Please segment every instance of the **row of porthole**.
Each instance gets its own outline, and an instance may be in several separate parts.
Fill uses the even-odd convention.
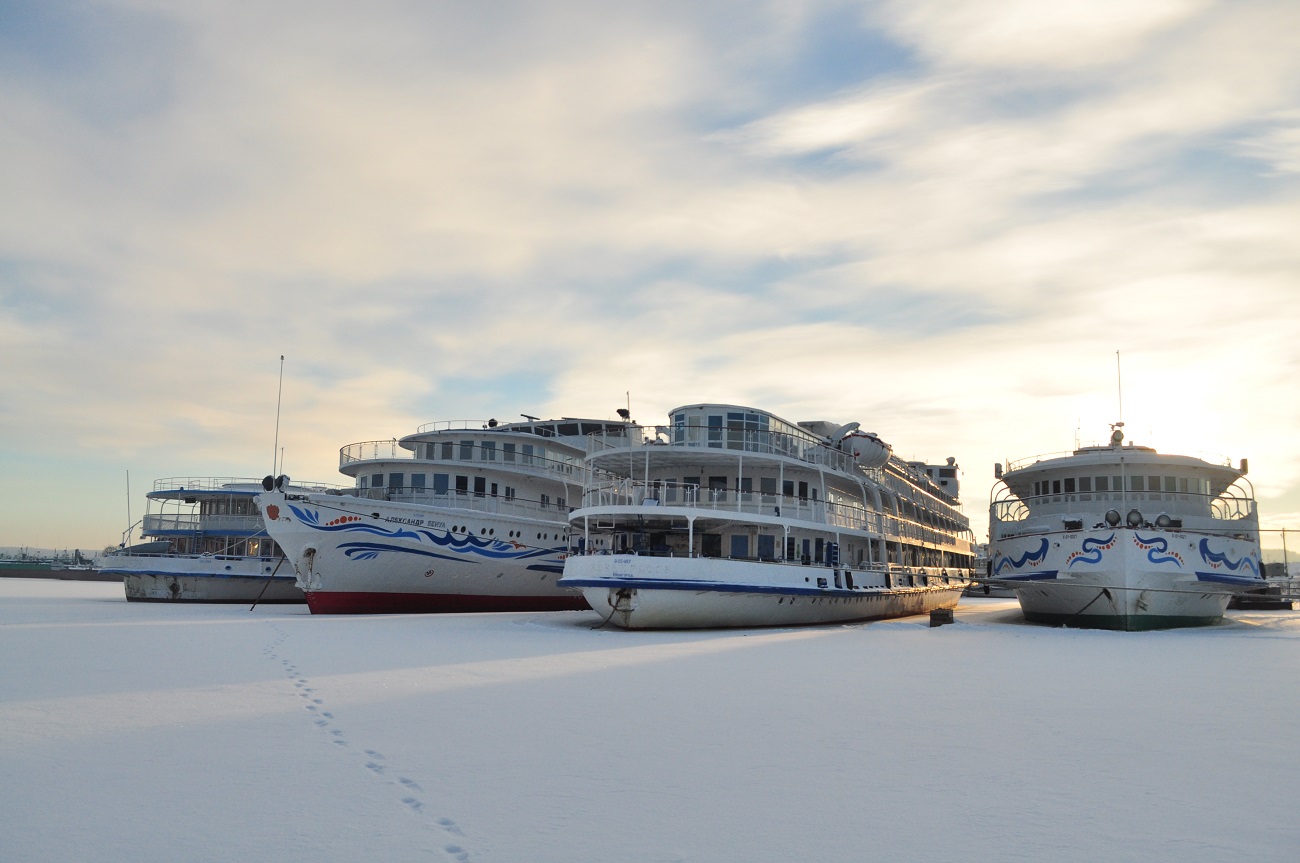
[[[449,532],[454,534],[459,532],[468,535],[473,531],[467,526],[452,526]],[[539,540],[547,540],[545,539],[558,540],[562,537],[558,534],[547,535],[543,533],[537,533],[535,537]],[[482,535],[495,536],[495,528],[480,528],[479,533]],[[523,531],[509,531],[509,538],[522,538]]]

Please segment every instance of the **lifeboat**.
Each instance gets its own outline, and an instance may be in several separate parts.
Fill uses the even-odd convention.
[[[892,447],[880,439],[876,434],[869,432],[864,432],[854,429],[847,434],[839,441],[838,445],[841,450],[853,456],[861,467],[870,468],[882,466],[887,463],[892,453]]]

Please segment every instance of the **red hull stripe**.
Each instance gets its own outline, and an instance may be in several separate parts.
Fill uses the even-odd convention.
[[[352,592],[316,592],[308,591],[305,598],[312,614],[376,614],[419,613],[496,612],[586,610],[591,608],[581,594],[552,596],[497,596],[409,593]]]

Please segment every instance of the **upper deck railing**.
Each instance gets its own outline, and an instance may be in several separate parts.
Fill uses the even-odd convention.
[[[611,479],[588,489],[583,498],[583,507],[638,507],[659,506],[703,510],[716,514],[732,513],[820,523],[834,528],[867,532],[892,539],[897,538],[935,545],[957,545],[959,539],[952,534],[902,517],[868,510],[861,506],[766,493],[707,488],[692,484],[658,483],[624,479]]]
[[[522,470],[527,472],[551,474],[567,477],[580,473],[581,459],[576,456],[566,455],[555,456],[545,449],[540,452],[524,452],[522,443],[518,449],[508,450],[501,446],[487,445],[481,441],[446,441],[417,443],[414,451],[400,446],[396,439],[348,444],[340,449],[340,470],[354,463],[376,461],[414,460],[443,464],[474,462],[481,466],[493,466],[508,470]],[[444,447],[449,449],[449,455],[444,455]],[[537,448],[543,448],[544,444],[538,443]]]
[[[1191,451],[1183,453],[1157,453],[1152,448],[1133,445],[1114,447],[1107,443],[1096,443],[1092,444],[1082,444],[1075,450],[1039,454],[1008,461],[1005,469],[1007,473],[1023,469],[1039,462],[1072,457],[1084,450],[1094,450],[1100,453],[1111,451],[1136,454],[1147,453],[1162,455],[1176,455],[1198,459],[1212,465],[1228,467],[1232,466],[1231,459],[1224,455],[1198,451]]]
[[[153,492],[186,491],[218,492],[227,491],[234,493],[258,493],[262,491],[262,478],[214,477],[187,477],[166,478],[155,480],[153,487]],[[340,485],[310,481],[291,481],[291,485],[295,490],[320,491],[342,488]],[[235,486],[249,486],[249,488],[228,488]]]
[[[662,447],[712,450],[720,454],[730,452],[777,456],[799,461],[815,467],[850,473],[858,473],[862,470],[853,456],[802,435],[755,429],[696,426],[656,426],[648,429],[653,433],[645,440],[603,435],[592,435],[591,454],[650,447]]]
[[[1089,527],[1108,510],[1115,509],[1126,519],[1129,511],[1136,509],[1146,522],[1155,522],[1159,515],[1164,514],[1179,520],[1189,529],[1214,529],[1217,525],[1230,530],[1240,530],[1245,523],[1258,522],[1255,501],[1246,495],[1230,493],[1239,490],[1234,487],[1217,496],[1190,493],[1117,491],[1044,495],[1022,498],[1013,496],[992,501],[990,509],[991,523],[1018,523],[1040,517],[1052,518],[1079,517]]]

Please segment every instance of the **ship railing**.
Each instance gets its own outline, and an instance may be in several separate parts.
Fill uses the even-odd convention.
[[[565,520],[573,508],[562,498],[539,500],[505,496],[499,493],[494,495],[487,492],[459,491],[437,492],[421,487],[361,489],[355,491],[355,496],[364,499],[409,503],[491,514],[516,515],[539,519]]]
[[[233,491],[256,492],[262,491],[263,478],[235,477],[187,477],[158,478],[153,485],[153,492],[198,491],[208,492],[219,491]],[[325,491],[341,488],[339,484],[292,480],[291,485],[295,490],[310,491]]]
[[[218,515],[207,515],[200,518],[194,515],[184,514],[146,514],[142,521],[142,531],[145,535],[171,533],[239,534],[260,531],[263,526],[260,516]]]
[[[1081,444],[1078,449],[1065,451],[1039,454],[1007,461],[1005,471],[1008,473],[1028,467],[1039,462],[1070,457],[1075,455],[1081,449],[1113,449],[1109,441]],[[1201,451],[1188,451],[1176,453],[1166,453],[1198,459],[1212,465],[1232,467],[1232,460],[1223,454]],[[1121,452],[1128,451],[1133,447],[1124,446],[1118,448]]]
[[[720,427],[691,426],[683,427],[658,426],[645,429],[640,438],[596,434],[589,436],[589,453],[594,454],[607,454],[612,451],[641,450],[646,447],[666,447],[713,450],[723,454],[728,452],[778,456],[837,471],[852,473],[861,469],[853,456],[816,441],[813,437],[773,431]]]
[[[396,439],[380,441],[369,441],[350,444],[340,449],[340,470],[357,462],[417,460],[433,465],[462,465],[468,462],[514,470],[522,468],[529,472],[567,477],[581,474],[582,458],[570,455],[552,455],[548,452],[524,452],[521,447],[533,444],[521,444],[519,449],[507,450],[494,442],[472,441],[439,442],[435,443],[419,442],[414,450],[403,448]],[[444,444],[450,448],[450,456],[442,455]],[[420,448],[425,448],[425,456],[420,456]],[[547,445],[539,442],[536,446],[540,448]]]
[[[959,540],[952,534],[904,517],[867,510],[863,507],[768,493],[704,487],[692,484],[650,483],[621,479],[588,489],[583,496],[583,507],[629,507],[665,506],[705,510],[715,513],[733,513],[821,523],[833,528],[867,532],[892,539],[899,539],[930,546],[956,546]]]
[[[1041,495],[1022,498],[1014,496],[994,500],[990,507],[990,520],[996,523],[1024,522],[1032,518],[1062,518],[1077,517],[1086,523],[1101,518],[1106,511],[1116,509],[1126,520],[1130,511],[1135,510],[1148,522],[1154,522],[1163,513],[1187,525],[1197,523],[1203,529],[1214,529],[1218,526],[1230,531],[1237,531],[1258,521],[1256,503],[1252,498],[1229,494],[1214,496],[1180,492],[1128,492],[1108,491],[1102,492]]]

